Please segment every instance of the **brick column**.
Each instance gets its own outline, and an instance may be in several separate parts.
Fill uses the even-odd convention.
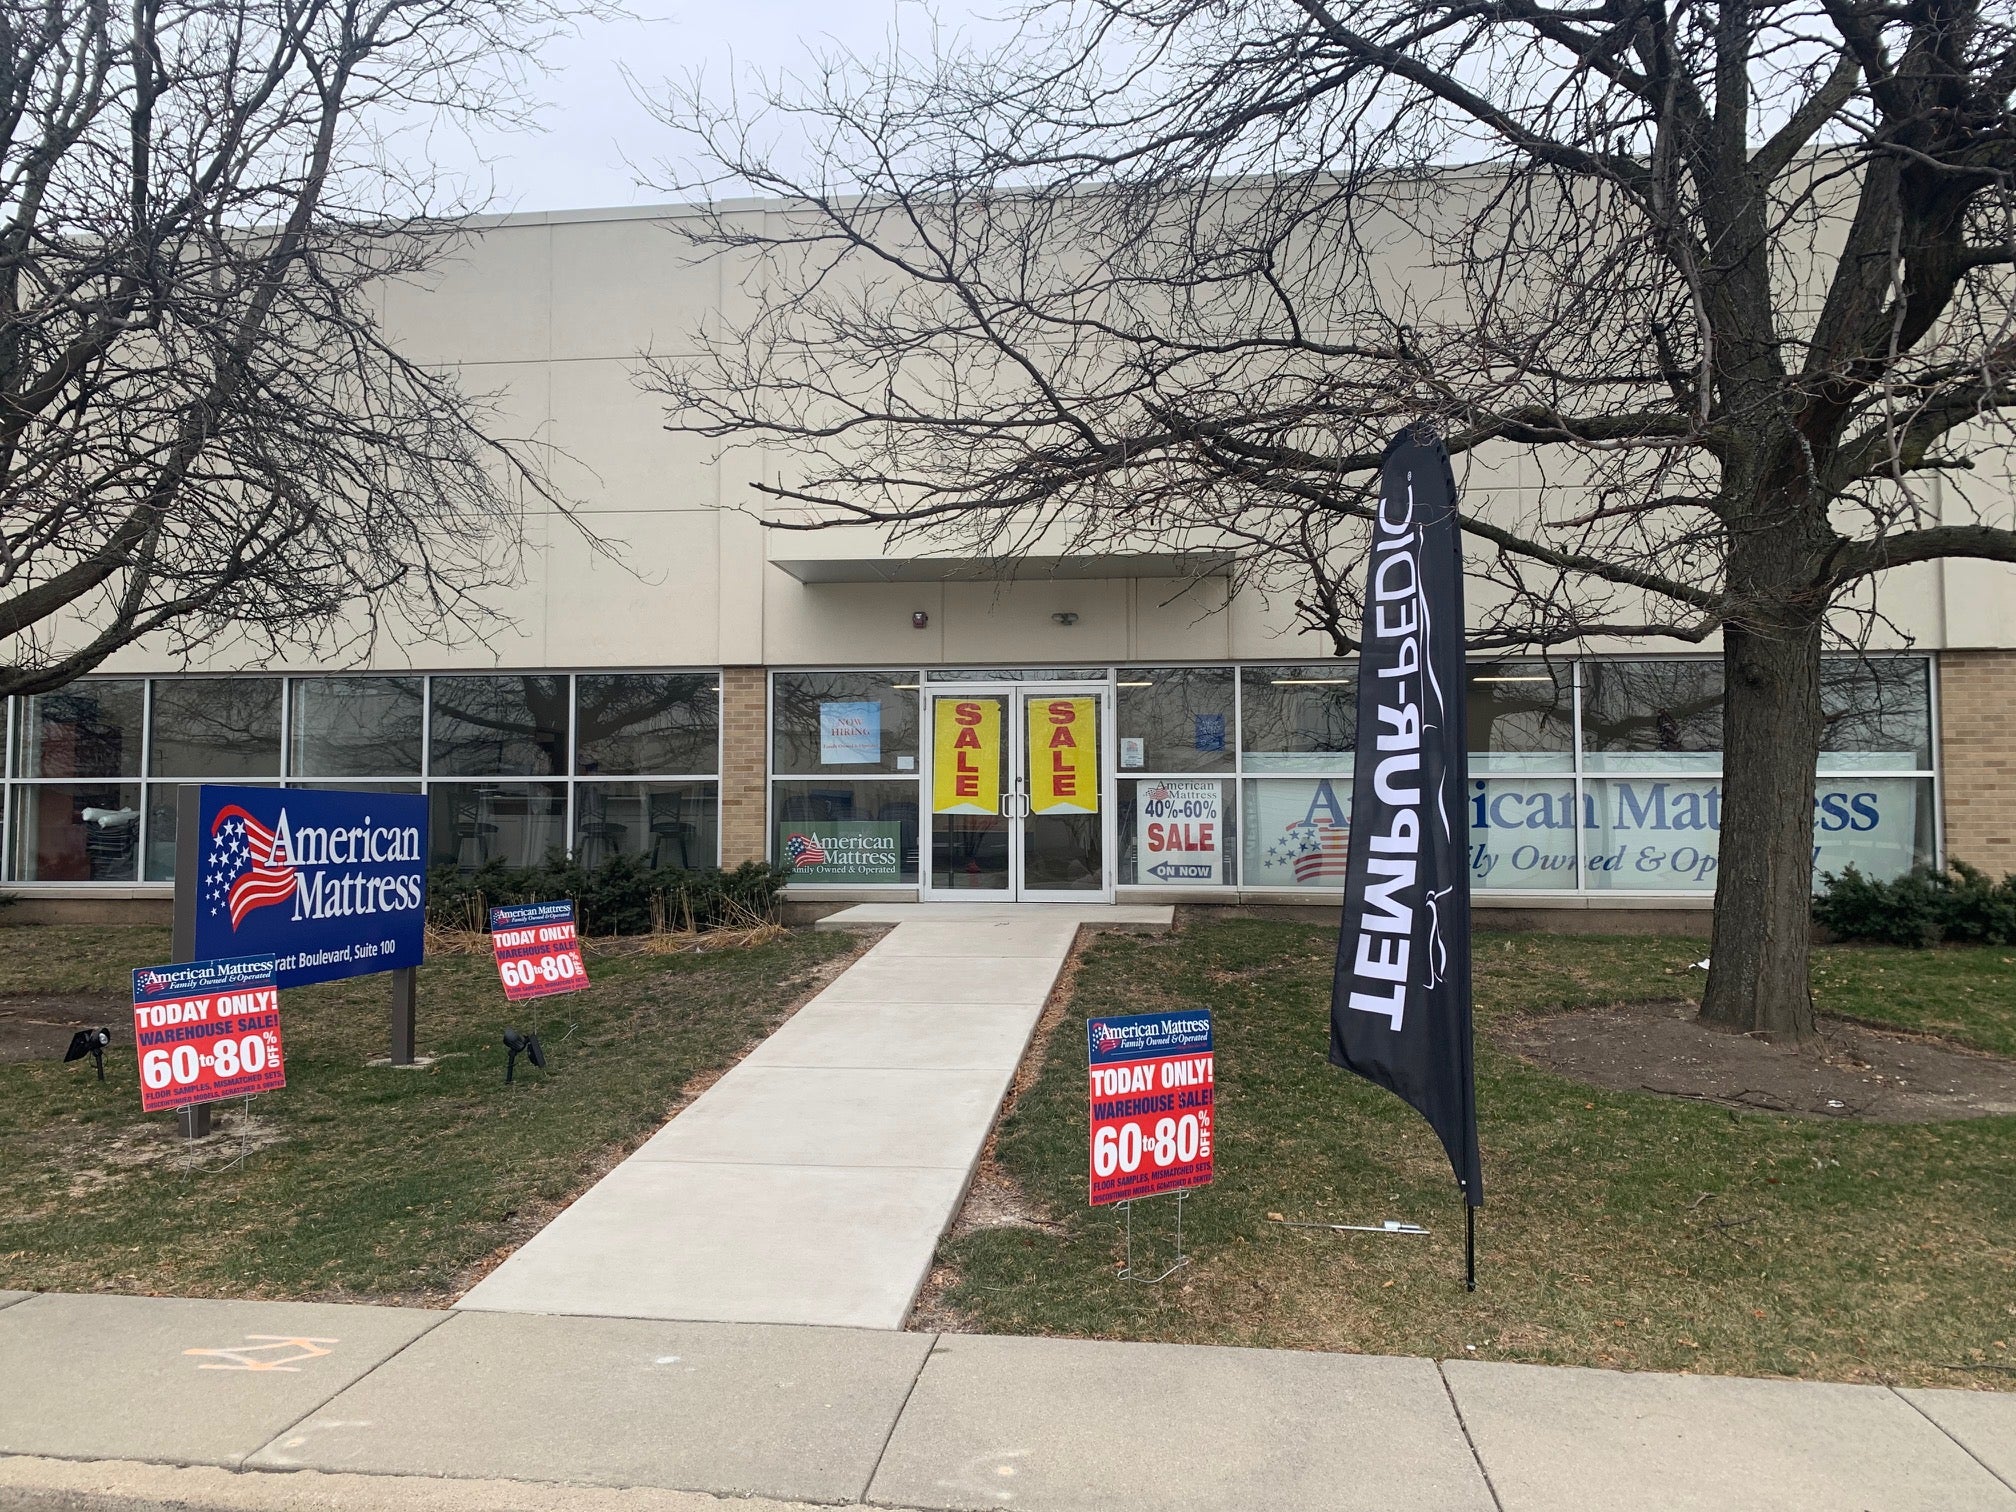
[[[766,730],[766,673],[763,667],[724,667],[722,693],[721,845],[723,866],[731,869],[744,862],[767,858]]]
[[[1997,877],[2016,868],[2016,650],[1945,652],[1938,657],[1945,851],[1947,857],[1971,864]]]

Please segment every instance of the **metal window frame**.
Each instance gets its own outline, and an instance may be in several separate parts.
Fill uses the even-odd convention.
[[[580,782],[714,783],[716,865],[721,857],[721,798],[725,767],[726,667],[629,667],[554,669],[361,670],[302,674],[250,670],[236,673],[111,674],[79,680],[140,682],[142,689],[142,731],[137,776],[141,804],[134,879],[106,887],[146,884],[152,789],[179,785],[180,780],[152,775],[156,683],[251,677],[276,680],[281,686],[279,785],[315,780],[301,775],[294,750],[296,685],[338,677],[418,678],[422,699],[419,772],[354,777],[359,783],[417,783],[422,792],[467,781],[565,783],[565,845],[573,855],[579,801],[575,789]],[[1256,772],[1247,767],[1243,671],[1252,667],[1335,665],[1336,659],[1138,659],[1103,662],[1108,698],[1107,767],[1115,787],[1108,840],[1117,868],[1117,784],[1124,779],[1213,780],[1231,783],[1236,843],[1228,853],[1228,879],[1221,889],[1198,889],[1200,895],[1230,890],[1263,894],[1295,894],[1317,890],[1285,884],[1257,885],[1245,881],[1244,801],[1248,782],[1350,777],[1348,772]],[[708,674],[716,676],[715,764],[712,773],[637,773],[614,777],[578,774],[579,680],[585,676]],[[449,777],[434,773],[434,681],[441,676],[564,676],[568,681],[567,760],[562,774]],[[1117,770],[1119,673],[1131,667],[1229,669],[1233,684],[1233,759],[1230,771],[1213,773]],[[1587,662],[1713,662],[1711,653],[1634,652],[1571,656],[1574,726],[1571,768],[1567,772],[1526,774],[1544,780],[1572,779],[1576,815],[1576,886],[1571,889],[1479,889],[1493,899],[1699,899],[1700,892],[1595,890],[1587,885],[1587,838],[1582,823],[1593,781],[1720,777],[1724,769],[1677,771],[1649,761],[1613,771],[1590,771],[1584,737]],[[764,854],[773,850],[777,783],[836,775],[775,771],[776,677],[797,673],[850,673],[913,677],[916,683],[919,765],[914,773],[877,773],[863,780],[916,786],[922,814],[924,703],[930,667],[845,664],[766,666],[764,692]],[[1942,670],[1938,653],[1904,650],[1864,653],[1878,659],[1916,659],[1926,666],[1929,767],[1823,772],[1824,776],[1929,781],[1933,811],[1931,845],[1935,865],[1946,863],[1948,818],[1945,810]],[[14,846],[19,837],[21,797],[28,787],[63,784],[77,779],[26,776],[23,760],[28,695],[13,695],[0,718],[0,778],[6,789],[0,808],[0,876],[20,881]],[[900,891],[922,885],[918,883],[865,884]]]

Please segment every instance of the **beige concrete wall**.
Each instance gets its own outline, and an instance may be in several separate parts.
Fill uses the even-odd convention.
[[[2016,870],[2016,650],[1946,652],[1938,658],[1945,855],[1997,875]]]
[[[489,668],[1258,659],[1327,657],[1331,645],[1296,624],[1292,584],[1273,594],[1244,590],[1227,604],[1223,578],[1179,595],[1170,581],[1122,578],[1064,581],[804,584],[773,563],[794,555],[881,558],[892,550],[876,536],[843,548],[834,536],[765,531],[749,484],[773,475],[771,459],[666,433],[660,403],[637,383],[640,353],[680,354],[696,326],[750,309],[760,294],[725,263],[696,265],[671,228],[677,212],[644,210],[511,217],[477,225],[422,279],[382,290],[382,314],[392,338],[418,359],[453,366],[471,390],[495,394],[504,431],[552,450],[554,479],[579,512],[578,524],[536,508],[525,521],[529,549],[524,581],[493,596],[503,618],[480,636],[438,646],[387,635],[367,660],[336,664],[447,670]],[[2016,568],[1970,561],[1913,569],[1885,581],[1875,646],[2016,647]],[[1510,516],[1529,506],[1543,478],[1516,450],[1464,465],[1469,506]],[[1942,516],[2008,514],[2006,481],[1985,479],[1943,499]],[[104,670],[182,670],[160,646],[129,651]],[[271,664],[238,647],[215,646],[195,671]],[[313,650],[292,660],[297,669],[333,669],[329,657]],[[1050,617],[1067,609],[1080,617],[1068,630]],[[910,628],[916,609],[931,616],[926,632]]]

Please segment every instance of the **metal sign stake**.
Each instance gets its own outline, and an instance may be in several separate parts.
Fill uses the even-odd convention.
[[[1118,1279],[1133,1281],[1143,1284],[1157,1284],[1188,1264],[1191,1258],[1183,1252],[1182,1226],[1183,1206],[1189,1192],[1186,1188],[1175,1193],[1175,1255],[1171,1263],[1156,1276],[1135,1276],[1132,1247],[1134,1207],[1137,1199],[1128,1199],[1116,1205],[1126,1209],[1125,1242],[1125,1264],[1117,1273]]]
[[[200,896],[201,841],[200,826],[200,786],[185,784],[176,789],[175,888],[173,903],[171,960],[179,964],[196,960],[195,947],[197,912]],[[180,1131],[191,1143],[212,1133],[212,1115],[209,1103],[196,1103],[176,1110]]]

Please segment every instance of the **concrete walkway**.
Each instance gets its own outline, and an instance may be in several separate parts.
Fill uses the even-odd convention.
[[[2016,1512],[2016,1395],[1622,1373],[1496,1363],[864,1330],[120,1297],[0,1295],[0,1507],[24,1487],[110,1488],[175,1507],[567,1507],[522,1487],[633,1487],[812,1503],[931,1509],[1027,1508],[1039,1512],[1615,1512]],[[598,1501],[583,1491],[581,1508],[686,1507],[678,1500]],[[136,1461],[224,1468],[168,1479]],[[441,1493],[439,1479],[447,1477],[485,1490]]]
[[[938,1240],[955,1213],[1056,977],[1081,925],[1167,930],[1172,909],[1027,905],[1011,907],[864,904],[823,922],[822,927],[897,925],[827,989],[463,1298],[458,1307],[479,1311],[900,1328],[928,1272]]]

